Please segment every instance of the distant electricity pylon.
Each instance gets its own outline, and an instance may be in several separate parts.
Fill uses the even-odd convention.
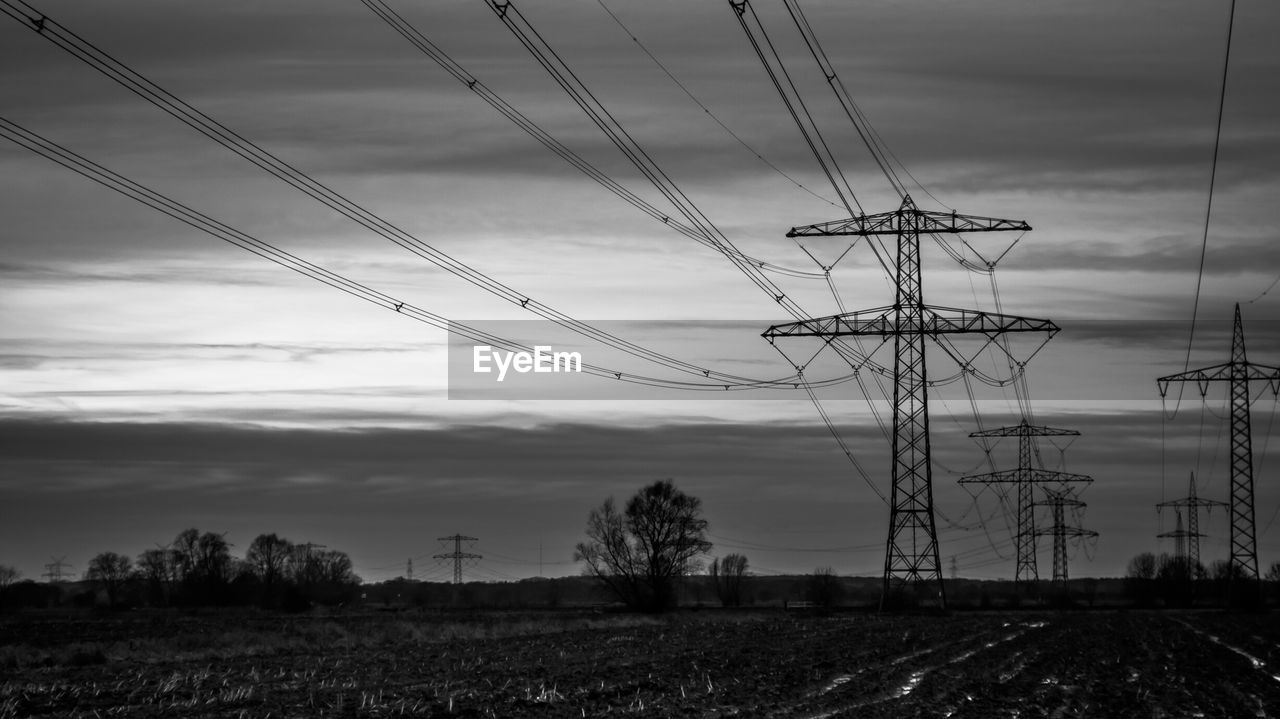
[[[1203,507],[1210,511],[1215,506],[1228,506],[1223,502],[1201,498],[1197,496],[1194,472],[1190,472],[1188,497],[1157,503],[1157,511],[1165,507],[1174,507],[1178,520],[1178,525],[1172,533],[1163,533],[1156,536],[1160,538],[1171,537],[1175,539],[1176,552],[1179,558],[1186,561],[1190,578],[1200,579],[1204,570],[1200,562],[1199,539],[1204,536],[1198,530],[1198,522],[1199,508]],[[1181,526],[1182,509],[1186,509],[1187,525],[1185,529]]]
[[[477,538],[456,534],[452,536],[439,538],[438,540],[444,542],[453,541],[455,550],[451,553],[432,555],[436,559],[450,559],[454,560],[453,583],[458,584],[462,583],[462,564],[464,559],[481,559],[482,555],[461,552],[461,542],[477,542]]]
[[[1017,496],[1016,562],[1015,581],[1032,589],[1038,580],[1036,553],[1033,490],[1033,484],[1087,483],[1094,481],[1088,476],[1033,467],[1033,437],[1050,436],[1079,436],[1079,431],[1029,425],[1025,418],[1017,425],[970,433],[971,438],[1019,437],[1019,459],[1017,468],[961,477],[959,484],[1014,484]]]
[[[1158,378],[1157,383],[1162,399],[1166,395],[1171,382],[1195,382],[1204,398],[1210,382],[1228,382],[1231,408],[1231,428],[1230,577],[1256,581],[1259,577],[1255,535],[1249,387],[1250,381],[1267,381],[1273,393],[1280,396],[1280,368],[1251,363],[1247,360],[1240,308],[1238,302],[1235,306],[1231,357],[1230,362]]]
[[[1098,537],[1098,532],[1066,525],[1065,506],[1084,508],[1086,504],[1073,496],[1068,488],[1054,489],[1045,488],[1046,499],[1038,504],[1049,506],[1052,512],[1053,522],[1051,528],[1036,530],[1037,535],[1051,535],[1053,539],[1053,581],[1065,589],[1068,575],[1067,537]]]
[[[890,518],[886,546],[881,604],[882,609],[892,594],[911,585],[935,580],[939,605],[946,606],[940,565],[932,493],[925,340],[951,334],[974,333],[986,335],[988,343],[1007,332],[1047,332],[1050,337],[1059,330],[1052,322],[970,310],[928,306],[923,301],[919,235],[1031,230],[1027,222],[918,210],[908,194],[898,210],[791,229],[787,237],[854,236],[892,235],[896,237],[895,283],[896,289],[894,305],[769,327],[762,335],[772,343],[778,337],[811,336],[825,338],[828,343],[841,335],[893,337],[895,350]],[[970,361],[956,356],[964,372],[974,371]]]
[[[1175,557],[1187,567],[1188,577],[1194,576],[1193,571],[1188,561],[1187,540],[1191,533],[1184,528],[1181,509],[1175,509],[1176,521],[1175,529],[1170,532],[1164,532],[1157,535],[1157,538],[1173,538],[1175,541]],[[1196,534],[1197,538],[1201,535]]]
[[[65,557],[58,557],[53,559],[50,563],[44,565],[46,572],[41,575],[49,579],[49,583],[54,584],[62,582],[64,575],[64,569],[69,569],[70,565],[65,562]]]
[[[413,581],[413,562],[411,557],[407,561],[407,570],[406,577],[409,581]]]

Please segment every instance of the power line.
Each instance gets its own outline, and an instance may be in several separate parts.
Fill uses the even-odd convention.
[[[416,27],[381,0],[361,0],[371,11],[454,78],[545,147],[612,193],[666,226],[721,253],[730,250],[707,239],[703,234],[663,212],[607,175],[535,123],[478,79],[427,37]],[[800,278],[819,279],[820,274],[773,264],[739,252],[739,257],[763,270]]]
[[[501,283],[429,245],[304,173],[160,87],[104,51],[21,0],[0,0],[0,12],[17,21],[153,105],[269,173],[386,239],[453,274],[505,300],[554,323],[626,353],[682,372],[725,381],[729,384],[751,383],[753,379],[719,372],[673,358],[622,339],[584,322],[575,319]],[[730,257],[737,265],[750,267],[758,273],[759,269],[750,264],[732,247]]]
[[[0,116],[0,135],[95,182],[203,232],[311,279],[412,319],[481,342],[515,351],[528,351],[531,347],[447,318],[371,288],[226,225],[171,198],[122,176]],[[581,367],[583,373],[613,380],[655,387],[716,392],[769,387],[792,389],[806,380],[787,378],[755,385],[676,381],[624,372],[584,362]],[[818,387],[849,381],[849,376],[811,383]]]
[[[797,89],[761,21],[747,0],[730,0],[730,4],[752,47],[811,152],[849,213],[855,215],[853,207],[857,206],[860,214],[863,210],[827,143]],[[758,29],[759,39],[747,20],[748,10]],[[769,49],[775,63],[770,62],[764,50],[766,45]],[[785,87],[778,74],[787,81]],[[789,86],[792,94],[786,91]]]
[[[837,204],[810,189],[771,162],[733,130],[703,102],[663,64],[620,18],[601,0],[596,0],[600,6],[657,67],[721,128],[756,158],[800,189],[818,199],[832,206],[839,207]]]
[[[1188,370],[1192,351],[1207,250],[1207,246],[1220,145],[1228,75],[1230,53],[1234,22],[1235,0],[1231,0],[1229,14],[1223,66],[1214,143],[1201,249],[1199,259],[1188,344],[1184,365],[1184,372]]]

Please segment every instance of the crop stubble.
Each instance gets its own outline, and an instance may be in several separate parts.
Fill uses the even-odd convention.
[[[458,618],[365,616],[296,618],[206,616],[163,620],[141,615],[85,619],[7,619],[1,624],[0,717],[227,717],[344,716],[573,717],[629,714],[638,716],[869,717],[1275,716],[1280,710],[1280,627],[1271,616],[1140,612],[1039,613],[1025,612],[911,616],[858,615],[823,617],[705,612],[662,619],[577,617],[562,615]]]

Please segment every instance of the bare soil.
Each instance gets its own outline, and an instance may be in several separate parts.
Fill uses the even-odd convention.
[[[322,617],[125,615],[112,617],[9,617],[0,622],[0,717],[252,717],[325,716],[589,717],[616,714],[667,717],[1187,717],[1263,717],[1280,715],[1280,621],[1269,615],[1109,611],[1070,613],[1022,612],[911,616],[852,615],[831,617],[703,612],[660,618],[575,615],[377,616]]]

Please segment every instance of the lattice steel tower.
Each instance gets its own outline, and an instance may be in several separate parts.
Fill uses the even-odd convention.
[[[1065,507],[1084,508],[1086,504],[1072,495],[1069,489],[1064,488],[1056,490],[1045,488],[1046,499],[1038,504],[1051,507],[1053,521],[1051,528],[1038,530],[1034,533],[1040,536],[1049,535],[1053,536],[1053,581],[1064,588],[1068,578],[1067,537],[1095,537],[1099,534],[1095,531],[1066,525]]]
[[[925,338],[958,333],[981,333],[991,342],[1005,332],[1048,332],[1050,337],[1059,329],[1051,322],[969,310],[924,305],[920,252],[920,234],[1031,230],[1027,222],[919,210],[907,195],[898,210],[790,229],[788,237],[893,235],[897,238],[895,269],[896,295],[892,306],[772,326],[761,335],[773,342],[778,337],[813,336],[831,339],[848,335],[893,336],[895,349],[890,517],[885,557],[881,605],[910,584],[936,580],[938,603],[945,605],[934,516],[931,473]]]
[[[1199,539],[1205,535],[1198,532],[1198,520],[1199,508],[1203,507],[1210,510],[1215,506],[1228,506],[1223,502],[1201,498],[1197,496],[1194,471],[1190,475],[1188,497],[1162,502],[1156,505],[1158,510],[1167,507],[1173,507],[1178,514],[1179,526],[1171,533],[1157,534],[1157,538],[1173,537],[1178,547],[1176,551],[1180,557],[1186,559],[1191,577],[1197,579],[1202,577],[1204,569],[1200,562]],[[1187,509],[1187,525],[1185,531],[1181,525],[1181,509]]]
[[[1034,518],[1033,484],[1046,484],[1086,483],[1094,481],[1090,476],[1037,468],[1033,462],[1034,449],[1032,437],[1051,436],[1080,436],[1078,431],[1030,425],[1024,418],[1019,425],[971,433],[969,437],[978,438],[1019,437],[1019,460],[1017,468],[965,476],[958,481],[962,484],[1014,484],[1017,498],[1017,527],[1015,536],[1016,558],[1015,581],[1033,588],[1038,579],[1035,537],[1036,533]]]
[[[472,542],[478,541],[477,538],[457,534],[448,537],[438,538],[438,541],[446,542],[453,541],[455,550],[451,553],[433,555],[433,559],[452,559],[454,563],[453,583],[458,584],[462,583],[462,564],[464,559],[481,559],[483,555],[461,552],[461,545],[463,541]]]
[[[1236,303],[1235,308],[1231,360],[1226,363],[1157,378],[1159,393],[1164,397],[1171,382],[1196,382],[1203,398],[1211,382],[1228,382],[1231,408],[1231,445],[1230,558],[1231,576],[1255,581],[1259,577],[1255,535],[1249,388],[1250,381],[1267,381],[1273,393],[1280,395],[1280,368],[1251,363],[1247,360],[1240,308]]]

